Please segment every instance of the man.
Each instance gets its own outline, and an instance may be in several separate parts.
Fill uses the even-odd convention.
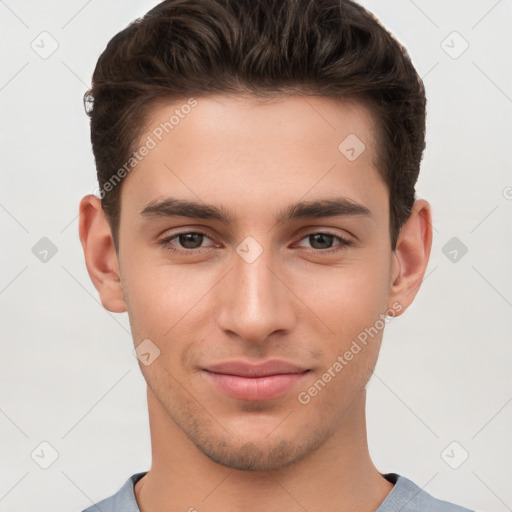
[[[366,385],[376,364],[385,324],[408,309],[419,288],[429,259],[432,237],[430,204],[415,198],[415,185],[425,144],[425,91],[405,49],[363,7],[346,0],[166,0],[114,37],[98,60],[87,101],[101,197],[87,195],[80,203],[80,236],[89,273],[106,310],[128,313],[140,367],[146,381],[152,445],[152,469],[131,476],[117,494],[97,504],[102,512],[237,511],[463,511],[467,509],[435,499],[402,475],[378,472],[368,453],[365,415]]]

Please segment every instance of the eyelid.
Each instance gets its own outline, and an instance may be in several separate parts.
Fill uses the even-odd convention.
[[[202,226],[196,226],[193,225],[189,226],[181,226],[173,228],[169,228],[162,232],[157,238],[161,240],[164,239],[168,240],[177,236],[191,233],[204,235],[206,237],[213,240],[216,235],[206,227]]]
[[[344,240],[348,242],[354,242],[358,239],[354,235],[345,229],[325,226],[318,224],[320,225],[310,225],[304,226],[295,232],[294,238],[302,240],[304,238],[308,236],[321,233],[333,236]]]

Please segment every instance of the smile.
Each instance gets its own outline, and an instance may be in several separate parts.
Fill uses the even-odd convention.
[[[252,365],[241,362],[229,362],[211,366],[203,369],[203,373],[210,383],[223,393],[236,399],[250,401],[262,401],[274,399],[285,394],[300,382],[309,371],[296,365],[280,361],[270,361],[257,365]]]

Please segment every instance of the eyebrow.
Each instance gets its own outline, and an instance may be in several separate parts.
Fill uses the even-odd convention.
[[[309,201],[302,201],[291,205],[279,211],[276,217],[276,223],[282,223],[297,219],[320,218],[338,216],[362,216],[371,217],[372,213],[367,207],[344,197],[339,198]],[[151,201],[139,214],[147,218],[163,218],[179,216],[184,217],[217,220],[228,225],[233,223],[234,219],[230,212],[223,208],[210,204],[170,197],[164,199]]]

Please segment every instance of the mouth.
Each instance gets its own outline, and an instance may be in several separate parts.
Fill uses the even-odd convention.
[[[227,395],[239,400],[252,401],[263,401],[277,398],[289,391],[303,379],[310,370],[284,361],[273,360],[255,365],[240,361],[233,361],[221,363],[204,368],[202,372],[209,382],[218,390]]]

